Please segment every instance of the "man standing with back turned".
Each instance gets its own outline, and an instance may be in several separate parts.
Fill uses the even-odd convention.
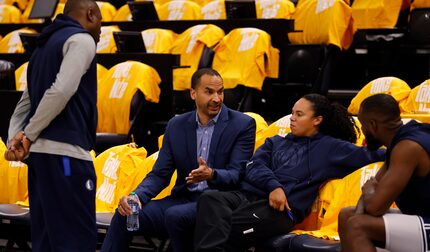
[[[37,47],[30,60],[28,68],[28,86],[17,106],[10,122],[8,148],[4,156],[9,160],[22,160],[28,155],[27,162],[29,167],[28,184],[31,220],[32,251],[95,251],[97,239],[95,216],[95,194],[96,176],[89,151],[94,147],[97,118],[96,100],[97,96],[96,62],[95,58],[96,46],[100,36],[101,21],[102,17],[95,0],[67,0],[63,14],[58,15],[51,25],[44,28],[37,40]]]
[[[430,251],[430,125],[413,121],[403,125],[400,115],[400,109],[395,99],[388,94],[378,94],[367,98],[362,102],[358,116],[369,148],[377,148],[384,144],[387,148],[386,164],[378,171],[376,176],[368,180],[362,187],[363,194],[359,201],[357,208],[344,208],[339,216],[339,231],[343,251],[354,252],[376,251],[376,246],[385,248],[392,252],[421,252]],[[388,209],[394,201],[402,213],[394,213]]]

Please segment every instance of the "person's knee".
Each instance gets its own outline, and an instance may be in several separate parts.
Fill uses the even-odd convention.
[[[111,221],[109,229],[110,228],[126,228],[126,218],[128,217],[120,215],[117,211],[116,211]]]
[[[199,198],[198,203],[198,207],[201,205],[205,204],[207,205],[216,204],[216,202],[220,202],[222,197],[222,193],[217,191],[211,191],[207,192],[204,192]]]
[[[166,227],[176,227],[174,228],[182,227],[188,223],[189,222],[187,218],[182,214],[174,207],[171,207],[165,211],[165,223]]]
[[[199,200],[202,201],[200,200],[209,201],[215,201],[220,199],[222,193],[218,191],[208,191],[210,192],[205,192],[200,196]]]

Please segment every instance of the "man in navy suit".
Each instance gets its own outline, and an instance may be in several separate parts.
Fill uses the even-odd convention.
[[[223,105],[224,90],[222,77],[214,69],[200,69],[192,75],[190,94],[196,105],[196,110],[175,117],[170,120],[166,129],[161,150],[153,169],[135,190],[140,202],[141,209],[139,213],[140,228],[137,233],[147,235],[159,237],[169,237],[173,251],[193,251],[192,246],[196,212],[196,202],[203,191],[212,190],[237,190],[243,167],[252,156],[255,140],[255,122],[251,117],[230,109]],[[123,196],[114,216],[102,247],[102,251],[126,251],[133,233],[126,230],[126,216],[131,214],[131,209],[127,202],[130,196]],[[171,195],[162,200],[150,201],[168,185],[176,168],[177,170],[177,179]]]

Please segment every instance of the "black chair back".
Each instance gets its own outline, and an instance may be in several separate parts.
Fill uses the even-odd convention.
[[[4,60],[0,60],[0,89],[3,90],[16,90],[15,77],[15,65],[11,62]]]

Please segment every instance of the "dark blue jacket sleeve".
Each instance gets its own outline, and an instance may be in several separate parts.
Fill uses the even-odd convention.
[[[350,143],[343,141],[337,140],[338,144],[331,149],[331,152],[328,157],[333,165],[330,167],[342,167],[342,169],[337,169],[330,171],[336,176],[345,176],[358,169],[368,164],[385,160],[385,149],[379,149],[376,151],[369,151],[367,147],[360,147]]]
[[[233,147],[231,152],[229,161],[224,169],[216,169],[216,178],[208,181],[208,186],[220,189],[230,189],[237,188],[239,184],[241,175],[244,167],[246,163],[252,156],[255,144],[256,126],[255,120],[251,118],[238,136]]]
[[[251,160],[247,163],[245,171],[245,181],[254,186],[264,191],[269,193],[275,189],[282,186],[278,179],[273,172],[271,163],[272,159],[273,138],[268,138],[262,146],[258,148]]]
[[[148,202],[166,187],[170,182],[171,177],[175,170],[174,159],[171,148],[170,134],[171,126],[171,122],[169,122],[164,135],[162,147],[159,153],[158,158],[154,165],[153,169],[138,186],[135,191],[138,196],[143,204]]]

